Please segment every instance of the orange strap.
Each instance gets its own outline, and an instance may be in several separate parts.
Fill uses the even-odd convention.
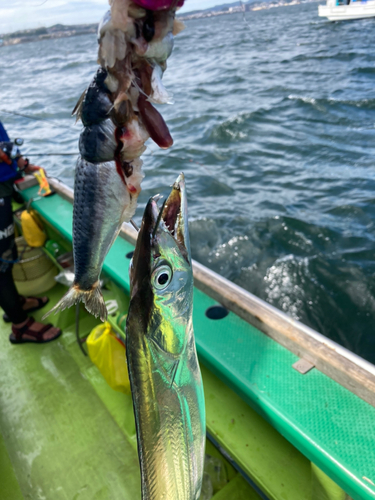
[[[9,165],[13,164],[12,163],[12,161],[5,152],[0,149],[0,161],[7,163]]]

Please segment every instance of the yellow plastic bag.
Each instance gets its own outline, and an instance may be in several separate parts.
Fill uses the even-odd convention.
[[[34,215],[25,210],[21,214],[21,225],[24,238],[30,247],[39,247],[43,246],[46,240],[46,235],[43,231]]]
[[[125,346],[116,336],[113,332],[110,324],[107,322],[94,328],[90,333],[86,342],[90,358],[98,368],[109,385],[115,390],[126,394],[130,394],[130,383],[128,375],[125,350]]]

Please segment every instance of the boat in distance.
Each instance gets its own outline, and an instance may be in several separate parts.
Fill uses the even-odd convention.
[[[344,3],[342,0],[327,0],[326,5],[318,5],[318,15],[321,17],[327,17],[331,21],[351,20],[375,17],[375,0],[365,1],[350,1]]]

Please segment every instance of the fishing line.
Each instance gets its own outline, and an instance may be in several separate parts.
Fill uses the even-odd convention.
[[[6,113],[6,114],[18,116],[30,119],[36,121],[42,121],[54,126],[61,128],[71,129],[73,125],[69,126],[61,124],[58,124],[52,121],[46,119],[11,111],[2,109],[0,109],[0,113]],[[24,153],[24,156],[38,156],[42,157],[44,156],[48,157],[59,156],[78,156],[80,152],[66,153],[61,153]],[[197,161],[189,158],[185,158],[174,155],[168,155],[168,157],[179,160],[180,161],[194,163],[204,167],[204,164]],[[152,149],[150,156],[159,157],[160,155],[156,154],[154,155]],[[138,89],[146,96],[142,89]]]
[[[0,113],[3,113],[11,115],[18,116],[30,119],[36,121],[42,121],[47,123],[50,125],[55,126],[61,128],[71,129],[72,126],[62,125],[64,124],[59,124],[50,120],[20,113],[2,109],[0,109]]]
[[[75,316],[75,330],[76,340],[78,344],[80,349],[85,356],[87,356],[87,354],[82,344],[87,339],[81,339],[79,335],[79,326],[80,308],[80,304],[79,301],[76,305]]]
[[[77,152],[73,152],[75,153],[24,153],[23,156],[28,156],[26,157],[33,156],[50,156],[48,157],[55,156],[77,156],[81,153]]]
[[[130,219],[130,223],[137,232],[139,232],[139,228],[136,223],[135,223],[133,219]]]
[[[81,153],[77,152],[67,153],[27,153],[27,152],[22,155],[28,157],[46,156],[50,157],[57,156],[77,156]],[[190,158],[179,157],[179,156],[169,154],[167,158],[172,158],[183,162],[187,162],[196,164],[204,167],[206,166],[202,163],[197,161]],[[156,158],[161,158],[165,160],[165,157],[157,154],[149,154],[151,155],[146,155],[146,157],[148,156]]]
[[[16,260],[7,260],[0,257],[0,262],[6,263],[9,264],[15,264],[20,262],[20,258],[19,258]]]
[[[251,29],[251,27],[247,20],[245,16],[245,7],[242,1],[243,0],[240,0],[240,4],[242,8],[243,20],[245,24],[246,24],[249,29]]]
[[[169,154],[165,156],[158,154],[154,154],[154,150],[152,150],[150,146],[148,149],[150,152],[150,154],[145,154],[144,157],[145,158],[149,157],[160,158],[163,160],[167,158],[171,158],[176,159],[180,161],[192,163],[205,167],[204,163],[199,162],[190,158],[182,157],[176,156],[178,155]]]

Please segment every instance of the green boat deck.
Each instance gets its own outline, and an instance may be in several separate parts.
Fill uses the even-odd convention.
[[[194,328],[204,382],[207,412],[207,429],[210,437],[225,455],[241,472],[242,476],[227,464],[230,480],[226,487],[214,496],[215,500],[254,499],[261,498],[242,477],[246,476],[269,499],[304,500],[344,500],[349,494],[354,500],[375,499],[375,409],[316,369],[302,375],[292,368],[296,356],[232,313],[223,319],[214,321],[207,318],[204,311],[216,302],[195,288],[194,305]],[[43,345],[12,346],[8,340],[9,326],[1,322],[0,377],[0,499],[140,499],[140,484],[131,398],[111,390],[90,360],[82,355],[75,341],[73,311],[68,311],[51,318],[65,331],[58,341]],[[32,202],[46,223],[70,244],[72,237],[72,205],[57,195]],[[128,268],[130,260],[125,257],[134,247],[122,238],[118,238],[107,256],[103,272],[126,295],[129,291]],[[81,310],[81,334],[88,333],[96,322]],[[58,300],[66,288],[58,285],[49,292],[52,304]],[[22,193],[27,200],[37,195],[37,188],[33,186]]]

